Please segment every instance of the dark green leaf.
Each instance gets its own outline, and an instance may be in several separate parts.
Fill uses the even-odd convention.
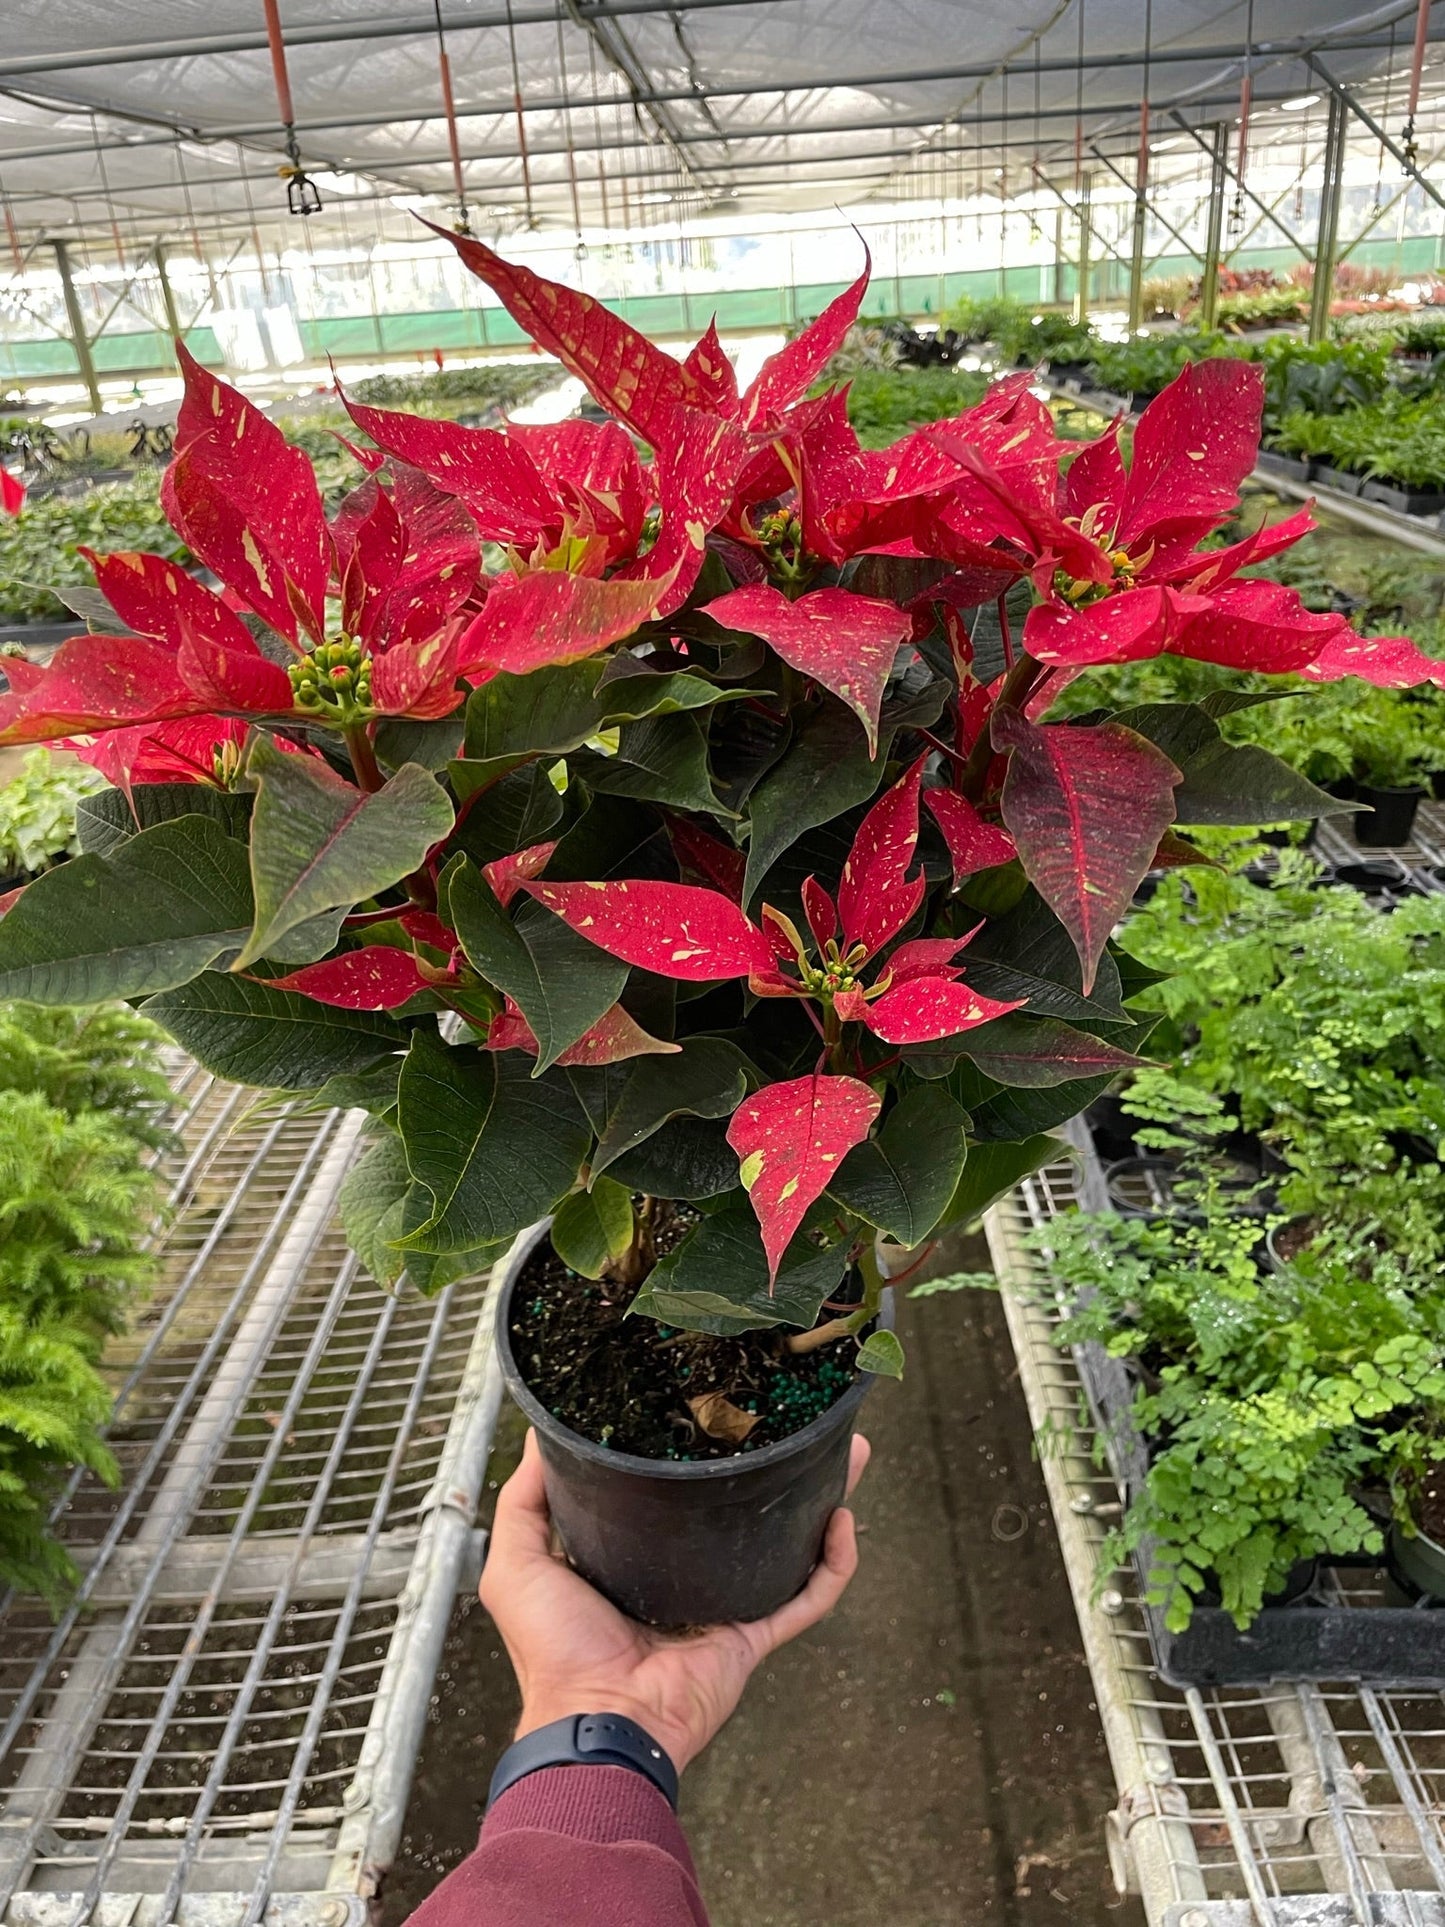
[[[473,692],[466,709],[465,759],[454,767],[453,780],[460,797],[528,759],[569,754],[610,726],[701,708],[750,693],[719,689],[702,677],[687,672],[662,674],[640,670],[598,681],[602,673],[595,657],[576,663],[546,666],[523,675],[501,673]]]
[[[1082,993],[1082,975],[1073,943],[1066,930],[1032,887],[1011,911],[988,922],[972,943],[965,957],[965,979],[972,988],[999,1001],[1026,1000],[1030,1014],[1071,1020],[1123,1021],[1117,970],[1109,953],[1100,958],[1092,995]]]
[[[660,1260],[629,1309],[687,1329],[723,1335],[786,1324],[808,1329],[816,1320],[820,1307],[840,1283],[847,1266],[847,1246],[841,1243],[821,1251],[800,1231],[783,1256],[774,1296],[768,1292],[768,1269],[756,1216],[742,1192],[719,1210],[703,1218],[675,1250]]]
[[[714,793],[709,774],[707,738],[696,716],[668,715],[622,726],[615,755],[609,756],[588,752],[574,756],[569,767],[595,793],[617,794],[664,804],[674,809],[719,814],[726,814]]]
[[[904,1350],[895,1333],[890,1330],[880,1329],[869,1335],[860,1348],[855,1362],[860,1371],[901,1380],[904,1374]]]
[[[220,972],[206,972],[194,981],[149,999],[142,1008],[208,1069],[242,1084],[311,1091],[330,1078],[367,1072],[404,1047],[411,1032],[385,1014],[342,1011],[298,994],[273,990],[261,982]]]
[[[1004,1086],[1046,1088],[1087,1076],[1107,1073],[1113,1075],[1138,1066],[1141,1060],[1129,1052],[1057,1020],[1032,1018],[1022,1013],[1012,1013],[943,1043],[972,1060],[985,1074]]]
[[[559,1204],[553,1218],[550,1235],[553,1249],[562,1262],[580,1275],[592,1279],[600,1278],[608,1262],[618,1260],[629,1250],[634,1234],[634,1218],[630,1190],[606,1177],[594,1179],[590,1190],[572,1193]]]
[[[1122,711],[1113,719],[1156,743],[1182,772],[1183,780],[1175,793],[1175,820],[1182,825],[1248,825],[1312,818],[1350,810],[1355,805],[1329,796],[1280,759],[1256,745],[1233,745],[1223,738],[1212,713],[1198,704],[1149,704]]]
[[[1306,693],[1297,689],[1247,690],[1222,689],[1210,692],[1202,698],[1199,705],[1211,718],[1220,719],[1242,710],[1262,704],[1298,697]]]
[[[393,1284],[405,1268],[405,1256],[393,1248],[395,1240],[403,1235],[403,1206],[412,1182],[400,1139],[388,1130],[369,1147],[348,1172],[338,1197],[338,1212],[348,1241],[371,1276],[384,1285]]]
[[[610,1168],[613,1177],[643,1194],[692,1201],[711,1198],[739,1187],[739,1159],[726,1140],[726,1122],[682,1115],[668,1121],[636,1148],[616,1159]]]
[[[888,746],[881,740],[877,761],[871,759],[856,717],[842,704],[831,700],[807,717],[791,745],[753,793],[749,812],[751,827],[743,901],[750,905],[773,863],[804,833],[871,799],[883,778]]]
[[[448,920],[473,967],[490,983],[513,999],[530,1025],[539,1045],[534,1075],[539,1076],[618,1000],[629,966],[599,949],[538,903],[524,898],[514,921],[475,867],[460,857],[453,860],[442,878],[442,899]]]
[[[211,817],[195,815],[164,822],[118,845],[112,855],[83,854],[37,878],[0,923],[0,996],[48,1004],[89,1004],[113,998],[135,998],[181,985],[224,956],[234,954],[245,940],[251,917],[245,845],[229,838]]]
[[[134,812],[121,789],[108,789],[80,799],[75,820],[81,850],[106,856],[139,832],[186,815],[200,815],[212,818],[229,837],[246,842],[252,802],[249,796],[216,790],[201,784],[174,783],[136,786],[133,790]]]
[[[1057,1128],[1079,1113],[1108,1089],[1117,1075],[1115,1071],[1045,1087],[1011,1089],[987,1077],[966,1059],[961,1059],[945,1081],[954,1098],[969,1112],[975,1149],[970,1154],[970,1164],[980,1141],[1021,1139]]]
[[[564,801],[543,766],[535,765],[508,773],[469,808],[445,846],[448,856],[460,851],[482,865],[550,838],[564,813]]]
[[[397,1102],[397,1088],[402,1059],[397,1055],[384,1060],[373,1069],[362,1073],[349,1073],[330,1077],[308,1099],[304,1108],[314,1110],[360,1108],[380,1118],[395,1110]]]
[[[243,968],[262,956],[290,954],[278,949],[278,941],[302,925],[388,888],[419,867],[430,848],[445,837],[454,817],[451,804],[433,775],[416,765],[406,765],[378,792],[366,795],[340,779],[316,759],[282,751],[264,734],[253,741],[247,769],[260,783],[251,828],[251,867],[257,914],[254,929],[235,967]]]
[[[670,1119],[682,1115],[713,1119],[731,1116],[748,1089],[750,1065],[739,1049],[721,1039],[702,1037],[685,1040],[677,1055],[644,1057],[615,1069],[628,1072],[604,1121],[597,1126],[599,1140],[592,1162],[593,1172],[601,1172],[646,1140]]]
[[[590,1146],[590,1134],[566,1077],[534,1082],[519,1052],[489,1053],[470,1046],[452,1047],[420,1032],[402,1069],[399,1090],[399,1122],[411,1174],[433,1194],[432,1214],[405,1241],[407,1248],[440,1252],[463,1251],[504,1240],[548,1213],[572,1188]]]
[[[606,881],[614,877],[657,876],[676,877],[676,870],[670,851],[660,833],[661,817],[654,807],[622,796],[597,795],[559,841],[546,869],[548,881]],[[666,868],[660,869],[650,860],[649,844],[663,853]]]
[[[446,770],[450,762],[460,754],[463,720],[460,711],[447,717],[436,721],[422,721],[397,717],[381,718],[376,725],[374,745],[378,759],[384,768],[395,771],[408,763],[416,764],[438,774]]]
[[[940,1227],[974,1220],[1024,1178],[1043,1165],[1068,1155],[1068,1147],[1053,1135],[1035,1134],[1022,1139],[972,1143],[960,1181],[939,1223]]]
[[[842,1204],[904,1246],[916,1246],[938,1221],[957,1185],[965,1161],[967,1116],[944,1089],[929,1087],[909,1091],[890,1112],[876,1136],[854,1147],[844,1159],[827,1190]]]

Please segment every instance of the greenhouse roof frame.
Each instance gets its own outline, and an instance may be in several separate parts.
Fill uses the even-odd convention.
[[[967,188],[1003,196],[1041,181],[1072,183],[1086,151],[1105,165],[1137,151],[1138,93],[1148,91],[1158,131],[1173,132],[1172,115],[1199,129],[1234,116],[1244,71],[1255,81],[1251,144],[1300,146],[1299,101],[1337,84],[1387,132],[1399,115],[1417,0],[1362,7],[1357,0],[1255,0],[1256,37],[1244,48],[1245,0],[1225,0],[1203,20],[1196,0],[1153,0],[1154,34],[1146,53],[1135,0],[1026,0],[1002,23],[984,0],[668,0],[481,0],[439,12],[458,85],[458,155],[474,220],[483,231],[617,229],[723,209],[762,214],[912,197]],[[0,188],[12,225],[16,261],[41,238],[75,238],[92,250],[135,253],[178,232],[219,240],[241,220],[274,222],[279,195],[264,191],[283,146],[257,0],[211,0],[203,17],[223,27],[196,33],[197,0],[158,0],[146,18],[151,37],[104,40],[100,0],[75,0],[59,11],[38,0],[13,0],[0,76]],[[416,199],[437,207],[457,200],[436,69],[438,17],[378,0],[347,0],[344,19],[291,18],[307,0],[282,0],[296,106],[295,130],[307,169],[332,177],[310,235],[347,233],[347,208]],[[1445,92],[1445,7],[1429,22],[1425,104],[1431,115]],[[897,56],[895,71],[864,73],[870,48],[885,45]],[[980,52],[968,61],[938,63],[935,53],[952,39]],[[166,180],[145,163],[158,152],[172,160]],[[508,71],[509,33],[519,50],[515,74]],[[1089,99],[1107,74],[1108,100]]]

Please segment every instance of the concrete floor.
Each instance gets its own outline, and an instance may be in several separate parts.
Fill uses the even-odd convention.
[[[986,1921],[1004,1927],[1140,1927],[1142,1912],[1112,1893],[1100,1824],[1115,1794],[1001,1310],[990,1294],[970,1292],[903,1303],[899,1326],[909,1354],[906,1382],[876,1387],[864,1414],[875,1457],[857,1499],[863,1567],[835,1617],[775,1657],[754,1681],[739,1713],[683,1782],[682,1809],[715,1927],[960,1927]],[[400,1858],[385,1895],[384,1927],[394,1927],[472,1846],[491,1766],[508,1739],[517,1704],[510,1668],[480,1607],[459,1608],[443,1661]],[[947,1269],[986,1265],[981,1245],[947,1253]],[[512,1426],[498,1458],[517,1449]]]

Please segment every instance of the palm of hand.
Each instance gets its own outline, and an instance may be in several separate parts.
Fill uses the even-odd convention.
[[[578,1712],[615,1712],[636,1720],[664,1747],[680,1772],[734,1711],[748,1678],[761,1659],[823,1616],[841,1595],[857,1563],[852,1518],[845,1510],[833,1514],[821,1562],[803,1593],[763,1621],[720,1625],[691,1635],[657,1632],[625,1617],[552,1551],[540,1455],[530,1434],[522,1463],[502,1495],[480,1593],[507,1645],[523,1693],[520,1734]],[[855,1439],[849,1479],[850,1492],[868,1459],[867,1441]]]

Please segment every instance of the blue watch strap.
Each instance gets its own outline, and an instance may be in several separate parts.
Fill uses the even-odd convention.
[[[539,1728],[516,1740],[500,1758],[491,1780],[488,1798],[489,1806],[518,1781],[537,1770],[560,1765],[612,1765],[630,1768],[647,1778],[677,1811],[678,1773],[669,1756],[641,1726],[622,1715],[603,1713],[573,1715]]]

